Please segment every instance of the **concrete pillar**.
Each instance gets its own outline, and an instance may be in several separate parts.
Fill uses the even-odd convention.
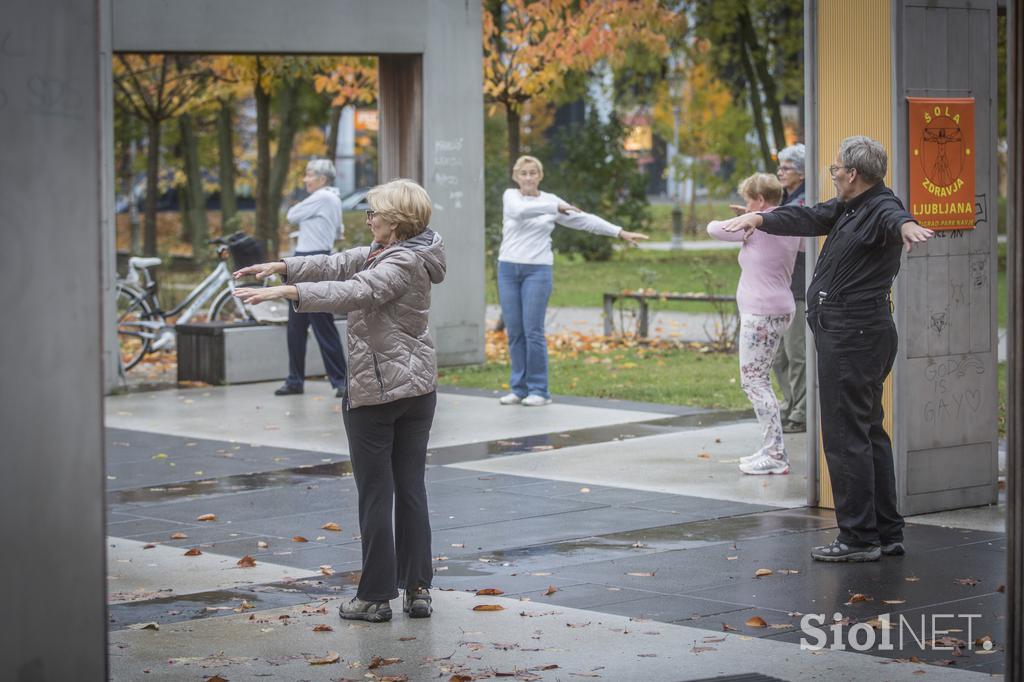
[[[106,680],[106,644],[104,530],[104,471],[102,429],[102,239],[99,228],[103,215],[100,129],[104,126],[101,81],[107,32],[99,14],[105,3],[73,3],[44,0],[31,3],[4,3],[0,9],[0,124],[5,146],[0,158],[0,232],[4,239],[0,283],[5,293],[4,332],[0,337],[3,377],[0,383],[0,418],[4,471],[0,479],[0,516],[3,527],[4,636],[0,638],[0,680]]]

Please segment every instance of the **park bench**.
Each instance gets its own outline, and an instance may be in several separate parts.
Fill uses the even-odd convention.
[[[613,320],[614,306],[619,299],[631,299],[637,301],[639,306],[639,335],[642,339],[648,336],[649,328],[649,301],[688,301],[711,302],[730,302],[734,304],[736,300],[735,296],[718,295],[701,293],[681,293],[659,292],[652,290],[637,290],[603,294],[604,328],[604,336],[610,336],[614,330]]]

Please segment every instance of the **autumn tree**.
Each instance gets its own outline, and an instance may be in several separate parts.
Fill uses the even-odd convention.
[[[718,77],[728,85],[735,100],[745,99],[749,102],[764,167],[773,167],[773,150],[786,146],[786,133],[782,113],[783,103],[802,104],[803,82],[802,48],[802,0],[688,0],[689,10],[695,18],[695,33],[712,45],[710,61]]]
[[[614,65],[626,57],[631,45],[640,45],[655,54],[665,55],[668,51],[667,33],[676,29],[682,18],[655,0],[484,0],[483,25],[484,59],[484,91],[486,102],[503,107],[507,121],[508,157],[509,169],[519,155],[522,111],[526,103],[537,97],[550,96],[563,86],[570,75],[585,72],[604,59]]]
[[[372,104],[377,100],[378,84],[378,72],[377,59],[373,57],[343,57],[330,69],[314,76],[314,86],[317,92],[329,98],[331,111],[325,147],[325,156],[333,161],[337,147],[338,132],[342,110],[347,106]]]
[[[142,54],[117,54],[113,61],[116,105],[142,121],[147,127],[147,155],[146,196],[144,212],[143,252],[150,257],[157,254],[157,201],[159,194],[159,173],[162,125],[165,121],[184,113],[198,102],[208,82],[206,65],[200,58],[177,55]]]

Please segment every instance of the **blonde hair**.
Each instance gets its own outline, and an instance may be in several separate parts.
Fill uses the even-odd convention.
[[[516,161],[513,167],[513,175],[517,173],[526,166],[531,164],[536,166],[542,177],[543,175],[543,165],[540,160],[535,157],[527,155],[521,155]]]
[[[764,173],[755,173],[742,181],[738,188],[738,193],[746,199],[755,200],[760,196],[770,205],[776,206],[780,203],[783,193],[783,188],[779,180],[775,175]]]
[[[396,225],[395,236],[398,240],[405,240],[420,234],[427,228],[432,212],[432,201],[423,187],[410,179],[397,179],[374,187],[366,194],[366,199],[371,208],[387,223]]]

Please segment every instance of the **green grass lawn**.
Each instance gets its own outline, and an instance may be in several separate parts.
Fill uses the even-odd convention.
[[[738,357],[733,354],[702,353],[688,348],[660,349],[637,347],[564,355],[552,354],[550,361],[550,389],[553,394],[615,399],[727,409],[746,409],[751,406],[739,384]],[[442,368],[439,372],[440,383],[455,386],[495,390],[503,393],[508,390],[508,365],[502,361],[482,365],[454,368]]]
[[[688,226],[689,206],[682,206],[682,213],[684,230],[683,235],[684,241],[705,241],[710,239],[705,230],[707,224],[710,220],[728,218],[734,216],[728,205],[734,202],[728,199],[713,199],[711,200],[699,200],[695,208],[695,225]],[[652,241],[670,241],[672,237],[672,204],[653,204],[648,208],[652,219],[651,228],[646,231]]]

